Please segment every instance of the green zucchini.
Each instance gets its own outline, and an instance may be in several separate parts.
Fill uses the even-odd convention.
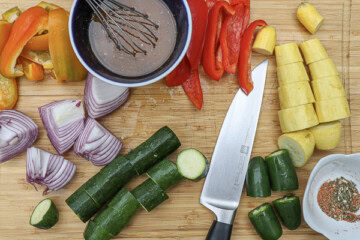
[[[209,170],[209,165],[208,161],[204,155],[199,151],[195,149],[194,150],[193,148],[184,150],[178,155],[177,160],[177,166],[179,171],[181,175],[188,179],[195,181],[198,181],[206,176]]]
[[[93,220],[90,220],[85,230],[83,235],[85,240],[108,240],[114,237],[114,236],[95,223]]]
[[[272,207],[269,203],[265,203],[260,206],[249,212],[248,216],[257,233],[258,233],[263,240],[276,240],[280,238],[283,232],[279,221],[275,214],[275,213]]]
[[[129,160],[138,174],[139,175],[145,173],[148,169],[154,165],[159,161],[163,159],[180,147],[181,143],[173,131],[169,127],[165,126],[159,130],[146,141],[136,148],[128,153],[125,157]]]
[[[262,197],[266,197],[271,196],[271,188],[270,181],[267,168],[265,161],[262,157],[255,157],[250,160],[246,177],[246,186],[247,196],[256,197],[254,198]]]
[[[298,228],[301,224],[301,206],[299,197],[292,195],[294,194],[290,194],[281,198],[274,201],[273,200],[273,204],[283,224],[290,230],[294,230]]]
[[[146,211],[149,212],[155,208],[163,202],[169,198],[167,194],[150,178],[144,182],[133,190],[131,192]]]
[[[49,229],[51,228],[58,222],[59,218],[59,214],[57,209],[55,205],[52,200],[48,199],[44,199],[36,206],[31,216],[30,220],[30,224],[35,227],[42,229]]]
[[[69,206],[79,217],[83,222],[86,222],[97,212],[105,205],[107,201],[111,199],[130,179],[136,175],[136,173],[132,166],[125,157],[120,155],[115,159],[108,165],[99,171],[96,175],[91,178],[70,196],[66,201]],[[89,199],[85,196],[84,192],[96,203],[94,204],[93,202],[89,203]]]
[[[183,178],[181,174],[179,172],[176,165],[172,162],[169,160],[165,159],[158,163],[147,172],[147,174],[155,183],[159,185],[162,190],[165,191],[171,187],[179,183]]]
[[[140,205],[137,200],[130,192],[125,189],[121,189],[117,194],[109,203],[107,207],[103,210],[95,217],[94,222],[105,230],[110,233],[114,236],[118,235],[121,231],[130,221],[137,211]]]
[[[295,168],[290,157],[288,150],[282,149],[277,151],[276,151],[271,154],[265,158],[266,162],[269,172],[271,182],[272,190],[275,191],[290,191],[299,189],[298,179]]]

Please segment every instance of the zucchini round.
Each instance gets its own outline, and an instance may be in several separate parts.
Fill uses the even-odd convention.
[[[284,196],[285,197],[273,201],[273,204],[283,224],[290,230],[294,230],[298,228],[301,224],[301,206],[299,197],[298,197],[291,194]]]
[[[177,167],[181,175],[186,178],[194,181],[198,181],[205,177],[206,177],[207,174],[209,170],[209,165],[208,161],[204,155],[199,151],[195,149],[191,148],[189,149],[184,150],[178,155],[177,160]]]
[[[271,188],[270,181],[266,164],[263,158],[261,157],[255,157],[250,160],[246,177],[246,186],[247,196],[258,198],[259,197],[266,197],[271,196]]]
[[[51,228],[58,222],[59,218],[59,214],[57,209],[54,203],[51,199],[44,199],[36,206],[31,216],[30,220],[30,224],[35,227],[42,229],[49,229]]]
[[[159,185],[162,190],[165,191],[171,187],[179,183],[183,178],[181,174],[179,172],[176,165],[172,162],[169,160],[165,159],[158,163],[147,172],[147,174],[155,183]]]

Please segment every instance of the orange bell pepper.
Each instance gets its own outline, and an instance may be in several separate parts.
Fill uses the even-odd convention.
[[[27,10],[19,16],[19,17],[15,22],[12,27],[9,38],[5,46],[1,55],[0,62],[0,73],[9,78],[15,78],[23,75],[23,72],[15,68],[16,62],[24,47],[29,40],[34,36],[45,29],[48,21],[48,14],[43,8],[39,7],[32,7]]]
[[[43,80],[45,75],[44,72],[42,65],[38,64],[27,59],[22,57],[19,57],[18,61],[21,65],[22,63],[24,73],[27,79],[31,81],[38,81]]]
[[[24,49],[36,51],[48,51],[49,49],[48,34],[44,34],[36,36],[35,36],[29,40],[29,42],[25,45]]]
[[[82,66],[80,62],[77,58],[72,48],[69,35],[68,29],[68,25],[69,17],[65,9],[61,9],[50,10],[49,17],[49,48],[50,54],[54,67],[54,71],[58,82],[67,81],[80,81],[85,79],[87,75],[86,69]]]
[[[9,37],[11,28],[11,24],[5,21],[1,20],[0,23],[0,55]]]
[[[0,74],[0,110],[13,109],[18,99],[18,92],[16,79],[8,79],[4,77]]]
[[[20,56],[25,58],[31,61],[39,64],[43,66],[44,69],[49,70],[53,69],[53,63],[50,57],[49,51],[35,51],[24,49],[21,54]]]

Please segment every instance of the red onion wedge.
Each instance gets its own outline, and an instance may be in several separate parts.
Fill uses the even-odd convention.
[[[55,155],[34,147],[32,147],[27,149],[27,175],[26,177],[28,182],[36,188],[35,184],[46,186],[46,190],[43,193],[44,195],[49,192],[56,191],[62,188],[71,180],[74,175],[76,170],[76,166],[71,162],[58,155]]]
[[[125,103],[128,98],[129,94],[129,89],[125,87],[116,86],[105,82],[95,77],[88,73],[88,77],[86,81],[85,94],[85,98],[84,96],[86,108],[89,116],[94,119],[102,117],[114,111],[118,108]]]
[[[52,144],[56,150],[59,154],[63,154],[73,146],[75,142],[78,137],[82,132],[84,128],[85,114],[81,99],[76,100],[66,100],[54,102],[46,105],[39,108],[39,112],[42,120],[47,132],[47,134]]]
[[[113,135],[105,128],[95,120],[91,118],[87,118],[85,125],[85,128],[83,132],[77,140],[75,144],[74,149],[75,153],[84,158],[91,161],[95,166],[101,166],[109,164],[119,153],[122,147],[122,142]]]
[[[38,127],[33,120],[23,113],[15,110],[5,110],[0,112],[0,163],[5,162],[22,153],[29,147],[34,143],[38,136]]]

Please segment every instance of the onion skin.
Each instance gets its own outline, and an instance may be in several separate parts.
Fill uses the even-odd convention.
[[[0,112],[0,163],[5,162],[22,153],[35,142],[38,137],[38,127],[32,119],[23,113],[15,110],[5,110]]]
[[[117,109],[126,102],[129,96],[130,92],[128,88],[121,87],[107,83],[95,77],[90,74],[88,74],[85,87],[84,96],[85,105],[87,110],[88,115],[92,118],[95,119],[105,116],[111,113]],[[96,90],[98,90],[94,87],[95,81],[100,81],[96,83],[101,84],[101,88],[104,89],[108,88],[109,90],[103,92],[107,92],[106,96],[95,95]],[[98,99],[102,97],[107,98],[100,103]]]
[[[108,164],[117,157],[122,147],[121,141],[114,136],[110,131],[105,128],[95,120],[89,117],[86,121],[84,130],[75,143],[74,150],[76,154],[90,161],[97,166],[103,166]]]

